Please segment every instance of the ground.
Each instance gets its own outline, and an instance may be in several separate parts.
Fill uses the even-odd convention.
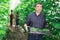
[[[16,30],[15,27],[15,23],[16,25],[15,20],[13,20],[13,26],[11,27],[9,22],[7,28],[7,29],[6,33],[7,31],[6,38],[5,36],[4,40],[27,40],[27,33],[22,32],[20,28]]]

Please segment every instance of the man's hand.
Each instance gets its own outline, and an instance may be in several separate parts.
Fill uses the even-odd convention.
[[[28,27],[27,24],[24,24],[24,26],[26,30],[27,31],[28,31]]]

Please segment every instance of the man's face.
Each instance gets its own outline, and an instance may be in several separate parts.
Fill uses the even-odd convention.
[[[35,8],[35,9],[37,12],[41,12],[42,10],[42,5],[41,4],[37,4]]]

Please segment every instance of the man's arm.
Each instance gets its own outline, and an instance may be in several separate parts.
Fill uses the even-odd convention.
[[[26,18],[24,25],[25,28],[28,32],[28,27],[30,24],[30,18],[29,14]]]

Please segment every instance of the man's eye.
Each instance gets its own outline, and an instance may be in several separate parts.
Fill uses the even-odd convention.
[[[39,7],[38,5],[37,7]]]

